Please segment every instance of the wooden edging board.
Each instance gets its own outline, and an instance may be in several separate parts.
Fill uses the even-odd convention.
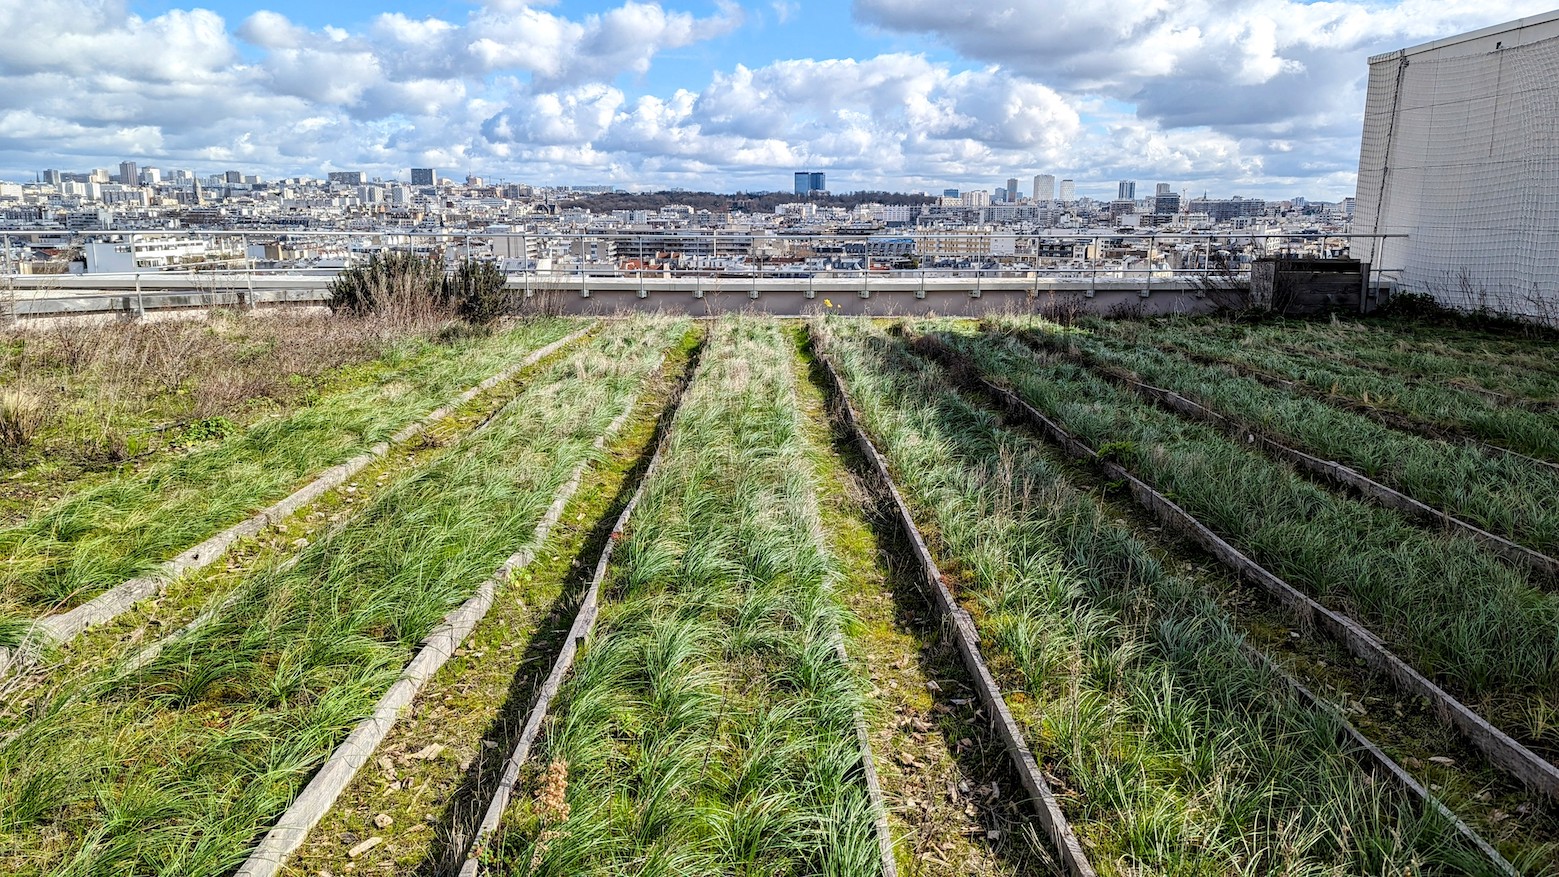
[[[982,702],[991,715],[994,728],[1004,742],[1019,777],[1029,793],[1042,827],[1070,877],[1095,877],[1096,874],[1033,755],[978,647],[978,634],[972,620],[946,586],[941,573],[915,523],[910,508],[894,482],[886,462],[873,443],[849,397],[846,386],[817,335],[809,328],[817,357],[828,376],[835,403],[869,465],[878,490],[889,500],[898,526],[917,559],[926,588],[944,619]]]
[[[391,730],[403,710],[412,703],[425,684],[442,667],[491,608],[498,588],[531,563],[567,507],[590,465],[588,458],[577,465],[535,528],[529,545],[507,558],[492,576],[482,582],[473,596],[449,612],[420,645],[414,657],[368,717],[362,720],[335,750],[236,872],[236,877],[272,877],[279,874],[289,856],[298,849]],[[631,419],[639,399],[636,394],[592,445],[599,451]]]
[[[168,583],[183,574],[199,570],[219,560],[239,542],[281,522],[333,488],[340,486],[391,448],[420,434],[466,403],[588,334],[593,328],[593,324],[532,352],[519,362],[486,379],[449,402],[352,459],[325,470],[303,487],[244,521],[221,532],[179,554],[148,575],[130,579],[71,610],[36,620],[16,649],[0,648],[0,679],[34,659],[42,648],[65,644],[90,627],[106,623],[129,611],[136,603],[156,595]]]
[[[1249,423],[1221,413],[1176,392],[1141,381],[1124,370],[1101,362],[1088,354],[1038,340],[1048,350],[1057,352],[1152,401],[1169,411],[1215,427],[1236,440],[1254,445],[1270,455],[1330,482],[1353,490],[1384,507],[1403,512],[1428,527],[1444,527],[1467,535],[1498,556],[1547,576],[1559,578],[1559,560],[1488,531],[1376,481],[1344,464],[1319,458],[1274,440]]]
[[[1027,420],[1070,455],[1095,463],[1108,478],[1125,483],[1138,503],[1167,526],[1192,539],[1240,577],[1267,592],[1304,623],[1323,629],[1374,671],[1383,674],[1407,694],[1427,699],[1437,715],[1460,733],[1478,751],[1525,786],[1559,802],[1559,769],[1504,733],[1388,649],[1380,639],[1354,619],[1329,609],[1261,566],[1168,498],[1115,462],[1103,458],[1071,433],[1011,391],[971,372],[982,387],[1010,411]],[[948,358],[962,363],[961,357],[940,345]]]

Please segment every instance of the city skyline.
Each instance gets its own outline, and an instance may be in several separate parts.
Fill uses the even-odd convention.
[[[1175,190],[1336,201],[1353,194],[1368,55],[1531,13],[1542,7],[1528,2],[1252,3],[1229,11],[1210,1],[1142,14],[1142,3],[1108,2],[1058,21],[1043,1],[975,11],[915,0],[859,0],[851,6],[766,2],[492,4],[473,7],[444,0],[408,0],[390,8],[361,3],[215,2],[193,9],[176,2],[47,0],[0,11],[12,37],[0,74],[12,99],[0,118],[0,178],[27,182],[43,169],[191,168],[203,175],[231,167],[269,178],[363,169],[370,177],[403,178],[412,166],[537,184],[605,185],[630,189],[783,190],[795,169],[825,173],[833,190],[939,191],[949,185],[990,190],[1040,175],[1075,181],[1078,196],[1106,197],[1115,180],[1174,180]]]

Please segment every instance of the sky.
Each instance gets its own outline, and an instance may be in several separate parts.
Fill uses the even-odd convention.
[[[1368,56],[1543,12],[1552,0],[944,0],[538,0],[215,0],[197,5],[171,0],[0,0],[0,179],[31,180],[41,169],[117,168],[119,161],[206,174],[230,169],[272,178],[359,169],[385,179],[409,179],[410,166],[528,184],[760,191],[789,189],[795,170],[824,171],[831,191],[993,189],[1014,176],[1027,196],[1035,173],[1076,180],[1078,194],[1111,199],[1119,179],[1137,180],[1139,195],[1161,181],[1189,194],[1337,200],[1354,193]]]

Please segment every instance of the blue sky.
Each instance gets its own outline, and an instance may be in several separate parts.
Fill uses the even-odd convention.
[[[794,169],[824,170],[833,190],[992,188],[1015,176],[1026,194],[1038,172],[1074,178],[1079,192],[1108,198],[1123,177],[1197,193],[1336,199],[1353,193],[1368,55],[1544,11],[1545,0],[1330,0],[1066,0],[854,0],[850,2],[699,0],[308,2],[301,0],[33,0],[0,0],[0,26],[11,36],[0,58],[0,178],[29,178],[41,168],[113,167],[121,160],[208,172],[230,168],[276,177],[351,168],[402,180],[412,165],[534,183],[763,190],[785,188]]]

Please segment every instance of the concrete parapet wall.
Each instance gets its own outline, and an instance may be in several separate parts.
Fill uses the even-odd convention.
[[[1212,309],[1197,281],[1134,278],[1050,279],[1039,277],[830,277],[774,278],[531,276],[510,277],[509,287],[534,303],[543,302],[567,314],[597,315],[644,309],[699,315],[746,311],[792,316],[820,312],[881,316],[926,314],[969,315],[1052,307],[1103,314],[1128,312],[1149,314],[1194,313]],[[151,312],[234,307],[319,306],[329,301],[329,277],[257,276],[126,275],[55,277],[46,284],[16,283],[9,312],[21,320],[94,315],[140,315]]]

